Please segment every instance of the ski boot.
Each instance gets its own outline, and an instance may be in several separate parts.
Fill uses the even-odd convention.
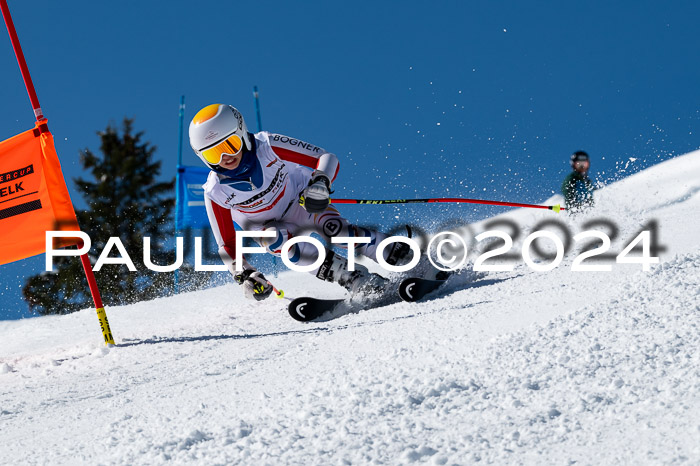
[[[377,294],[383,292],[389,282],[380,275],[374,273],[370,273],[368,269],[362,265],[355,264],[355,271],[349,271],[347,259],[327,249],[326,259],[319,269],[316,275],[318,279],[337,283],[345,288],[352,294]]]
[[[401,242],[394,242],[385,259],[388,264],[393,266],[406,264],[410,262],[413,256],[413,252],[409,245],[405,243]]]

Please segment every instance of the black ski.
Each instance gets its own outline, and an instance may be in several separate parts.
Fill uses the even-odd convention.
[[[298,321],[305,322],[311,321],[319,317],[325,313],[332,310],[340,304],[347,301],[344,299],[320,299],[309,297],[301,297],[293,300],[288,307],[288,311],[291,317]]]
[[[288,311],[291,317],[296,320],[302,322],[312,321],[320,317],[327,312],[335,310],[338,306],[344,303],[352,306],[352,298],[338,299],[322,299],[310,297],[300,297],[293,300],[288,306]],[[449,273],[443,272],[438,272],[436,279],[428,279],[416,277],[404,279],[399,286],[399,295],[402,300],[411,302],[420,300],[429,293],[440,287],[449,278]],[[389,292],[391,285],[387,281],[387,288],[384,293],[380,293],[374,300],[369,303],[365,302],[364,306],[375,307],[381,305],[386,305],[396,301],[390,297],[395,295],[395,291]]]
[[[435,279],[428,279],[417,277],[413,277],[405,279],[399,284],[399,295],[403,301],[414,302],[420,300],[426,295],[435,290],[444,284],[449,276],[449,274],[441,271]]]

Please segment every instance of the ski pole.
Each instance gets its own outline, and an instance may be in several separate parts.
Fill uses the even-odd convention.
[[[268,285],[270,285],[272,288],[277,298],[281,299],[285,298],[285,294],[283,290],[279,289],[278,289],[269,281],[267,281]]]
[[[423,203],[468,203],[517,207],[546,209],[554,211],[558,213],[566,209],[559,204],[547,206],[532,204],[516,203],[496,201],[464,198],[428,198],[424,199],[405,199],[383,200],[351,199],[332,199],[331,202],[335,204],[370,204],[374,205],[385,204],[400,204]]]
[[[252,286],[254,294],[263,294],[265,290],[264,285],[261,281],[255,279]],[[250,273],[245,272],[240,274],[234,275],[234,281],[240,285],[241,285],[247,281],[250,275]],[[280,299],[285,298],[285,294],[283,290],[276,288],[269,280],[265,280],[267,285],[269,285],[275,293],[276,297]],[[248,269],[249,272],[252,269]]]

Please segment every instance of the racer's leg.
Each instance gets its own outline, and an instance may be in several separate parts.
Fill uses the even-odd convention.
[[[387,234],[374,230],[350,224],[332,204],[323,213],[313,215],[313,223],[316,231],[321,234],[329,240],[334,237],[348,237],[353,238],[358,237],[369,238],[369,242],[365,243],[360,243],[355,246],[355,255],[362,255],[378,262],[377,256],[378,250],[378,246],[384,239],[389,238]],[[383,249],[382,257],[388,264],[393,265],[404,262],[411,249],[405,243],[394,242]],[[347,249],[347,244],[339,244],[341,248]]]
[[[356,244],[354,251],[355,256],[363,255],[377,262],[378,244],[389,236],[377,231],[353,225],[340,215],[335,207],[330,206],[321,214],[310,214],[300,207],[291,209],[285,216],[285,220],[295,225],[293,232],[296,236],[317,233],[329,242],[332,237],[361,237],[368,238],[369,242]],[[348,260],[328,249],[325,259],[318,269],[312,272],[319,279],[336,282],[354,292],[380,290],[384,285],[384,279],[378,275],[369,273],[366,267],[356,263],[353,271],[349,271]],[[410,249],[408,244],[396,242],[384,248],[383,257],[386,262],[392,265],[407,262],[406,257]],[[316,259],[319,255],[315,254],[312,258]]]

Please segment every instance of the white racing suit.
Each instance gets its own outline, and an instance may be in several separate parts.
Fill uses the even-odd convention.
[[[257,180],[231,182],[231,178],[212,170],[204,187],[205,203],[211,227],[219,248],[219,254],[232,274],[236,275],[236,233],[234,222],[244,231],[274,230],[278,233],[272,238],[257,238],[257,242],[271,254],[280,256],[283,243],[293,237],[316,232],[327,240],[332,237],[370,237],[370,243],[357,245],[354,252],[376,260],[377,245],[387,236],[382,233],[350,225],[331,204],[323,213],[309,214],[299,203],[299,195],[308,186],[312,171],[308,168],[321,170],[334,180],[339,168],[336,156],[318,147],[299,140],[263,131],[254,135],[256,157],[259,164]],[[315,245],[301,241],[290,248],[288,257],[292,263],[302,266],[314,263],[319,256]],[[244,258],[238,268],[244,270],[251,267]],[[319,272],[322,265],[311,272],[323,279]],[[387,256],[390,248],[385,248],[383,259]]]

